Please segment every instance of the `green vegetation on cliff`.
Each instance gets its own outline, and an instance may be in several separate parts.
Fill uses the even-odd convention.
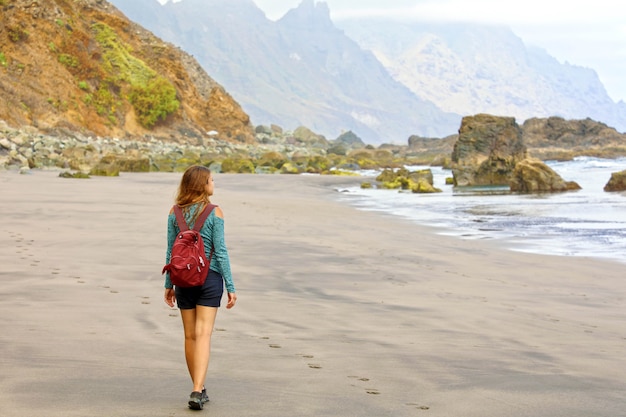
[[[163,120],[178,109],[180,104],[176,97],[176,91],[173,85],[166,79],[159,75],[143,61],[132,55],[132,48],[120,40],[117,35],[110,27],[103,23],[97,23],[92,26],[96,34],[95,38],[103,50],[103,67],[107,73],[108,88],[102,88],[98,89],[95,101],[101,110],[105,109],[108,104],[114,109],[113,99],[107,92],[118,88],[124,83],[128,83],[130,87],[128,98],[134,109],[139,123],[146,128],[152,128],[159,120]]]

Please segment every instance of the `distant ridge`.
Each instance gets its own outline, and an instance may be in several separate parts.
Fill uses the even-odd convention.
[[[528,47],[508,27],[460,23],[416,23],[371,18],[342,20],[336,23],[365,49],[372,51],[394,78],[408,87],[416,94],[433,102],[443,110],[464,114],[489,113],[516,117],[520,123],[529,118],[558,116],[568,119],[592,118],[626,132],[626,104],[613,102],[595,71],[589,68],[560,63],[543,49]]]
[[[368,143],[396,142],[405,143],[411,134],[419,133],[424,136],[446,136],[457,131],[461,115],[443,112],[430,102],[419,98],[403,85],[394,80],[370,52],[364,51],[331,22],[327,4],[306,0],[277,22],[270,21],[250,0],[186,0],[161,6],[154,0],[114,0],[115,4],[131,18],[194,55],[207,71],[230,91],[250,116],[254,124],[276,123],[290,130],[303,125],[332,139],[349,130],[354,131]],[[155,3],[161,12],[155,12]]]

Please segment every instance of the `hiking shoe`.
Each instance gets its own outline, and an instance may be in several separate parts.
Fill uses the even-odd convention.
[[[205,389],[204,387],[201,393],[202,395],[201,400],[203,404],[209,402],[209,398],[206,391],[206,387]]]
[[[203,398],[202,393],[197,391],[193,391],[190,395],[188,403],[189,408],[195,410],[202,410],[203,408]]]

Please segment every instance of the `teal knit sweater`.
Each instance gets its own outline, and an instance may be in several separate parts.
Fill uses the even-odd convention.
[[[214,250],[210,265],[210,269],[221,274],[224,280],[227,292],[231,293],[235,293],[235,287],[233,282],[228,253],[224,238],[224,219],[215,215],[215,208],[210,214],[200,232],[204,242],[207,260],[209,258],[212,246]],[[168,216],[167,223],[167,241],[166,264],[170,262],[172,248],[177,235],[180,232],[175,215],[172,210]],[[189,212],[184,216],[190,228],[194,225],[189,224],[200,204],[195,204],[190,207]],[[166,272],[165,281],[165,288],[173,288],[169,273],[170,272]]]

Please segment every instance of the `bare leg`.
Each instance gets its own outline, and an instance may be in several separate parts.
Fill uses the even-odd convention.
[[[216,307],[197,306],[197,309],[183,309],[181,312],[185,336],[185,354],[187,365],[193,384],[193,391],[201,392],[203,388],[206,377],[209,362],[210,352],[210,342],[217,311]]]

